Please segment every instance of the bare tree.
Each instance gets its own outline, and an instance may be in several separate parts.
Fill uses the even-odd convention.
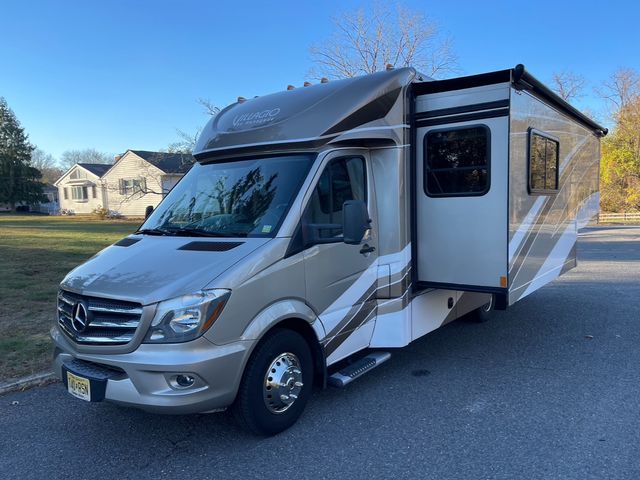
[[[582,97],[584,89],[586,85],[586,79],[582,76],[569,71],[563,71],[561,72],[555,72],[552,77],[552,88],[560,97],[566,101],[570,101]]]
[[[336,78],[349,77],[384,70],[388,63],[396,67],[412,66],[428,76],[441,77],[457,71],[457,58],[453,51],[451,39],[441,35],[437,23],[420,12],[410,10],[400,4],[395,10],[383,3],[376,3],[370,10],[361,9],[333,18],[334,32],[327,41],[313,45],[310,50],[312,59],[316,66],[312,73],[314,77],[326,76]]]
[[[63,168],[69,168],[77,163],[106,164],[111,164],[114,160],[114,156],[97,150],[92,148],[68,150],[63,152],[60,159],[60,163]]]
[[[207,115],[213,116],[217,115],[220,111],[220,108],[214,105],[209,99],[203,98],[202,97],[197,100],[197,103],[201,105]]]
[[[191,134],[180,129],[176,129],[178,140],[169,144],[167,148],[167,153],[178,153],[191,154],[195,147],[198,137],[200,133],[201,129],[198,129],[195,133]]]
[[[609,79],[604,82],[600,88],[596,88],[596,93],[609,102],[614,107],[614,111],[622,109],[634,101],[640,94],[640,76],[637,71],[630,68],[618,68]]]
[[[39,148],[36,148],[31,155],[31,165],[40,171],[42,175],[42,180],[44,183],[53,184],[65,172],[57,163],[53,156]]]
[[[166,151],[170,153],[186,153],[191,154],[196,144],[199,135],[201,131],[201,127],[192,134],[180,129],[176,129],[178,139],[167,146]],[[200,97],[197,101],[198,104],[203,107],[205,115],[214,116],[220,112],[220,108],[216,106],[208,99]]]

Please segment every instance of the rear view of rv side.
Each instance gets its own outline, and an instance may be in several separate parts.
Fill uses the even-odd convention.
[[[577,230],[598,212],[599,140],[607,131],[557,97],[519,65],[514,69],[436,82],[405,68],[237,101],[223,110],[203,129],[194,152],[197,162],[134,234],[120,241],[70,272],[60,285],[56,326],[52,330],[55,368],[70,394],[86,401],[107,401],[164,413],[210,412],[232,407],[241,421],[254,432],[271,435],[287,428],[301,415],[314,384],[343,386],[389,358],[388,352],[363,350],[401,347],[445,324],[469,313],[485,319],[491,310],[507,308],[576,265]]]

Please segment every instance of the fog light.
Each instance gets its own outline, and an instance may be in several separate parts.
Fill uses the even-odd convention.
[[[172,383],[174,388],[188,388],[194,385],[195,381],[195,377],[191,375],[185,374],[181,374],[174,377]]]

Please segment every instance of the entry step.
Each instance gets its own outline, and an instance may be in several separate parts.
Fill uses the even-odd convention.
[[[329,376],[328,381],[329,385],[340,388],[345,386],[361,376],[387,361],[392,355],[388,352],[373,352],[345,367],[341,370]]]

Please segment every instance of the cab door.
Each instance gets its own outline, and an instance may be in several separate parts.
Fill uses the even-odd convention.
[[[308,196],[302,220],[305,225],[321,225],[334,228],[324,228],[318,231],[315,241],[306,241],[304,254],[307,301],[318,315],[327,333],[324,343],[328,365],[368,346],[372,335],[376,312],[377,258],[377,230],[375,206],[368,156],[364,151],[343,151],[328,154],[316,176],[316,182]],[[367,203],[371,225],[360,245],[350,245],[343,243],[341,226],[343,205],[347,200],[361,200]]]

